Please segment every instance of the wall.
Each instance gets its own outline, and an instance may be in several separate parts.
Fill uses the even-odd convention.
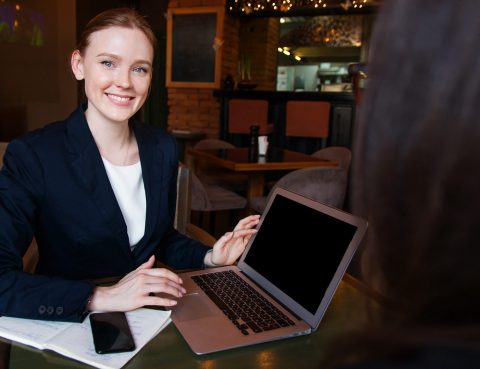
[[[218,131],[218,121],[220,105],[216,99],[212,96],[212,89],[206,88],[168,88],[168,107],[169,111],[168,118],[168,129],[185,129],[197,131],[199,130],[204,131],[210,137],[214,137]],[[223,0],[170,0],[168,4],[168,8],[183,8],[207,6],[223,6]],[[220,50],[229,42],[226,40]]]
[[[243,18],[241,21],[240,34],[240,51],[250,55],[251,59],[251,77],[253,82],[258,83],[257,89],[262,90],[275,90],[276,77],[277,71],[278,46],[279,26],[279,18]]]
[[[275,90],[278,31],[278,20],[266,18],[250,22],[243,19],[224,15],[223,38],[224,42],[220,50],[222,57],[221,75],[222,81],[229,73],[237,83],[240,79],[238,73],[238,65],[240,45],[240,37],[244,38],[249,46],[249,52],[252,56],[252,78],[259,84],[258,89]],[[168,106],[169,110],[168,129],[184,129],[204,131],[208,137],[218,137],[220,129],[220,101],[213,96],[213,89],[205,88],[168,88]],[[168,8],[182,8],[208,6],[220,6],[225,9],[224,0],[169,0]],[[248,25],[244,26],[245,21]]]
[[[36,37],[36,47],[28,39],[31,26],[24,27],[29,32],[24,32],[25,37],[15,36],[15,40],[0,40],[0,140],[9,140],[27,131],[43,126],[47,123],[64,118],[76,107],[77,101],[76,82],[70,70],[70,54],[75,45],[75,0],[46,0],[42,1],[25,1],[21,3],[18,19],[20,23],[25,19],[24,15],[34,13],[43,18],[42,27]]]

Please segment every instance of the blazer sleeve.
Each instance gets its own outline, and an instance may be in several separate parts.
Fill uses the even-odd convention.
[[[89,282],[69,280],[53,276],[48,276],[23,272],[22,258],[33,238],[35,227],[35,215],[41,205],[45,182],[43,176],[42,167],[34,151],[30,149],[27,142],[19,140],[13,140],[8,146],[4,158],[4,166],[0,172],[0,315],[35,319],[79,322],[85,318],[85,307],[89,297],[93,292],[95,285]]]

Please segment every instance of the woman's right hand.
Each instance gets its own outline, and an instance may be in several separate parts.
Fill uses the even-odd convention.
[[[170,270],[163,268],[153,268],[155,260],[153,255],[149,260],[127,275],[114,285],[102,287],[103,286],[96,287],[93,294],[87,309],[90,311],[128,311],[148,305],[155,306],[173,306],[178,302],[173,298],[180,298],[187,292],[182,286],[183,280]]]

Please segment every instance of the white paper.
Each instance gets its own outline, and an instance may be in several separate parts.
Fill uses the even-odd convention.
[[[136,347],[135,351],[122,353],[104,354],[96,354],[94,347],[89,318],[85,319],[83,323],[76,323],[54,322],[5,317],[0,317],[0,336],[24,344],[43,350],[49,349],[63,355],[99,368],[108,369],[118,369],[122,367],[133,357],[156,335],[171,322],[170,311],[165,311],[144,308],[125,313],[133,335]]]

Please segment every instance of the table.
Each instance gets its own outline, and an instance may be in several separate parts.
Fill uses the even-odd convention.
[[[198,356],[193,353],[172,323],[152,340],[123,368],[130,369],[168,368],[173,369],[240,369],[271,368],[278,369],[286,368],[305,369],[319,369],[319,363],[326,351],[328,344],[339,335],[348,334],[349,330],[354,329],[365,322],[370,310],[381,309],[381,299],[353,276],[346,274],[343,279],[317,331],[307,336],[298,337],[210,354]],[[53,352],[36,350],[16,343],[9,344],[5,339],[0,339],[0,366],[12,369],[28,368],[43,369],[78,368],[91,368],[86,365],[61,356]]]
[[[311,167],[326,166],[337,166],[336,162],[319,159],[310,155],[280,148],[269,147],[267,156],[252,156],[248,148],[242,146],[242,148],[203,150],[195,149],[191,148],[187,150],[187,155],[194,159],[200,158],[208,162],[231,170],[235,172],[243,172],[248,174],[248,180],[247,199],[249,204],[254,197],[263,196],[264,192],[265,178],[266,171],[281,170],[293,170]],[[194,161],[190,160],[186,162],[190,165],[194,165]]]

